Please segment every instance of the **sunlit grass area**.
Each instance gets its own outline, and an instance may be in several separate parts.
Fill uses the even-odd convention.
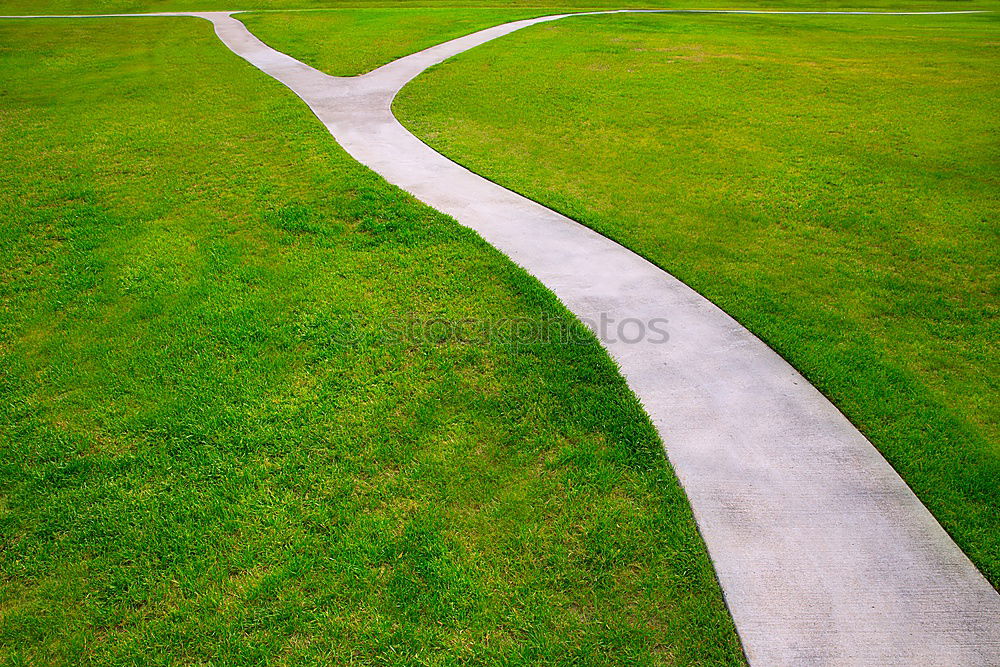
[[[994,585],[1000,580],[1000,466],[998,316],[1000,126],[1000,33],[996,16],[942,17],[751,17],[627,15],[575,18],[530,28],[448,60],[406,87],[396,102],[396,114],[419,138],[473,170],[583,222],[651,259],[714,301],[774,347],[833,400],[885,455]]]
[[[685,499],[667,465],[657,435],[606,355],[550,294],[476,236],[396,190],[346,156],[298,98],[221,46],[208,23],[194,19],[0,21],[0,441],[0,662],[8,664],[440,664],[474,660],[484,664],[741,664],[740,648]],[[430,322],[555,322],[584,342],[554,346],[506,336],[466,341],[438,328],[399,327]]]

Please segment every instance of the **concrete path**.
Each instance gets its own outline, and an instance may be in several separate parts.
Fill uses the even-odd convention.
[[[538,23],[565,18],[561,15],[513,22],[456,39],[396,61],[361,77],[332,78],[266,46],[229,13],[182,13],[211,20],[219,37],[231,50],[296,92],[351,155],[396,185],[476,231],[553,291],[571,311],[588,323],[667,320],[668,342],[659,344],[653,336],[631,343],[636,324],[619,336],[614,324],[600,338],[659,429],[671,462],[689,498],[747,655],[753,665],[1000,665],[1000,598],[873,446],[823,395],[769,348],[721,310],[665,272],[621,246],[563,216],[477,176],[430,149],[395,121],[389,105],[402,86],[428,67],[482,43]]]

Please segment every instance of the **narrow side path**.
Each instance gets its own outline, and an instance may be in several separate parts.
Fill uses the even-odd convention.
[[[611,326],[600,338],[659,429],[672,464],[690,500],[749,659],[754,665],[1000,665],[1000,597],[877,451],[842,414],[783,359],[717,307],[656,266],[584,226],[478,176],[436,153],[402,127],[391,114],[391,102],[403,85],[429,67],[467,49],[528,26],[571,16],[561,15],[519,21],[484,30],[408,56],[360,77],[333,78],[264,45],[228,12],[159,14],[197,16],[211,20],[220,39],[233,51],[301,96],[347,152],[394,184],[474,230],[541,281],[585,322],[667,321],[668,342],[652,337],[629,343]],[[798,13],[864,14],[860,12],[787,12]]]

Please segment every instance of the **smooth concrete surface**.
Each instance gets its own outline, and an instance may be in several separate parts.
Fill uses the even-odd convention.
[[[885,460],[854,426],[788,363],[721,310],[670,275],[621,246],[559,214],[473,174],[427,147],[398,123],[389,108],[398,89],[429,66],[482,43],[538,23],[567,17],[562,15],[519,21],[485,30],[418,52],[359,77],[332,78],[263,44],[229,13],[177,13],[209,19],[227,47],[301,96],[348,153],[396,185],[476,231],[553,291],[572,312],[587,322],[667,319],[669,342],[624,342],[612,334],[601,339],[660,431],[669,458],[689,498],[749,660],[754,665],[859,665],[1000,666],[1000,598]]]

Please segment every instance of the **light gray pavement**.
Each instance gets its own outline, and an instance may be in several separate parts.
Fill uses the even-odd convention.
[[[178,13],[208,19],[227,47],[298,94],[353,157],[414,196],[471,228],[550,288],[571,311],[586,322],[667,319],[669,342],[623,342],[611,331],[601,339],[660,431],[669,458],[689,498],[747,655],[753,665],[863,665],[1000,666],[1000,597],[895,472],[862,434],[788,363],[720,309],[656,266],[578,223],[473,174],[429,148],[396,122],[390,107],[395,94],[417,74],[455,54],[527,26],[568,16],[550,16],[498,26],[421,51],[359,77],[332,78],[266,46],[228,13]]]

